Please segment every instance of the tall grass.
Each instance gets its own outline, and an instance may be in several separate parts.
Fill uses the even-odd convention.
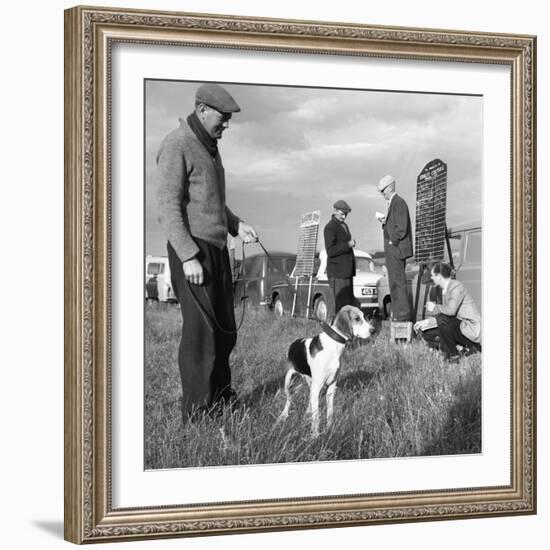
[[[226,410],[219,419],[206,418],[182,425],[180,403],[181,387],[177,362],[181,317],[178,307],[154,303],[146,308],[145,403],[145,465],[147,469],[314,461],[479,453],[481,449],[481,355],[462,358],[459,364],[449,365],[419,341],[406,346],[392,344],[384,328],[373,339],[361,345],[352,345],[343,353],[336,394],[333,425],[328,430],[323,422],[321,436],[315,439],[310,436],[310,420],[306,412],[308,393],[306,382],[295,383],[295,397],[288,419],[280,423],[275,422],[284,405],[285,356],[289,344],[296,338],[315,334],[320,330],[315,322],[286,317],[277,319],[268,312],[249,310],[238,336],[238,343],[232,355],[232,385],[238,391],[242,405],[234,411]]]

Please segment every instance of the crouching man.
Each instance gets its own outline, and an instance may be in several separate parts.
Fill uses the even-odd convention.
[[[415,330],[421,334],[430,347],[439,348],[448,362],[456,362],[460,356],[457,349],[457,344],[463,348],[463,352],[467,355],[481,351],[481,316],[475,303],[462,283],[451,278],[452,269],[447,263],[437,262],[431,267],[431,278],[434,284],[441,288],[442,303],[438,304],[432,301],[428,301],[426,307],[427,311],[435,316],[418,322],[414,326]]]

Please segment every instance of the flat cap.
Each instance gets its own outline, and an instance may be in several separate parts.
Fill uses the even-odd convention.
[[[389,185],[397,183],[396,182],[395,178],[391,175],[387,175],[380,179],[380,180],[377,186],[378,191],[381,192],[385,189],[389,186]]]
[[[336,209],[340,210],[347,213],[351,212],[351,208],[350,207],[346,202],[342,200],[339,200],[334,203],[333,208]]]
[[[205,83],[197,89],[195,97],[196,102],[203,103],[223,113],[228,113],[239,112],[240,108],[228,91],[218,84],[210,83]]]

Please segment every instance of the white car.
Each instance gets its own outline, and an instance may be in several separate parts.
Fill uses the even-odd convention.
[[[167,257],[159,256],[153,256],[149,255],[146,257],[145,282],[145,298],[151,300],[157,300],[160,302],[176,302],[177,300],[172,287],[170,269]]]
[[[377,282],[384,274],[383,270],[380,266],[376,265],[371,255],[365,251],[354,249],[354,253],[356,266],[356,274],[354,278],[354,296],[359,303],[359,307],[371,315],[378,314],[378,301]],[[317,281],[320,283],[328,280],[326,272],[327,258],[327,254],[325,248],[319,253],[320,265],[317,274]]]

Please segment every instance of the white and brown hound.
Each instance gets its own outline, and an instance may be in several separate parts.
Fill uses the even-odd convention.
[[[312,433],[315,438],[319,435],[319,395],[326,386],[327,427],[331,425],[333,418],[333,403],[336,386],[336,378],[340,363],[340,357],[345,347],[345,343],[355,337],[366,339],[374,332],[374,328],[365,318],[360,309],[352,306],[344,306],[337,314],[331,326],[323,323],[323,332],[314,337],[295,340],[290,346],[288,352],[288,369],[285,379],[286,404],[277,421],[287,419],[291,403],[291,382],[294,375],[298,374],[305,378],[308,383],[310,391],[310,400],[309,407],[312,417]]]

